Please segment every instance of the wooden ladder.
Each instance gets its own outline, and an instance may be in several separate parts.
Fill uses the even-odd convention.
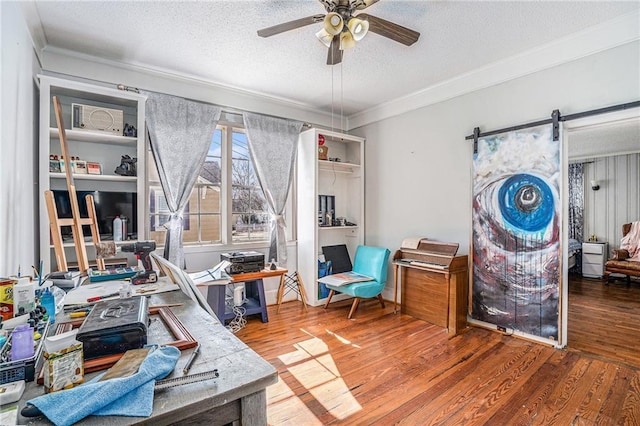
[[[53,192],[47,189],[44,194],[48,214],[51,233],[58,270],[64,271],[68,270],[67,262],[63,244],[61,226],[71,226],[78,266],[80,272],[85,272],[89,267],[82,225],[90,225],[93,242],[96,246],[100,242],[100,238],[93,196],[88,194],[85,198],[88,214],[88,218],[81,218],[79,210],[79,203],[77,197],[67,142],[66,135],[60,102],[57,96],[53,96],[53,102],[58,130],[62,156],[66,159],[65,168],[66,180],[69,196],[72,218],[59,218]],[[98,269],[105,269],[104,259],[96,259]]]

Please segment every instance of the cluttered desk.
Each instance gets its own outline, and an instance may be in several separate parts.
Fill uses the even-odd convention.
[[[277,370],[230,333],[212,312],[196,288],[185,288],[186,277],[165,276],[140,285],[128,285],[124,280],[89,281],[66,294],[53,323],[48,322],[41,338],[45,343],[34,342],[35,352],[25,361],[34,361],[31,376],[16,380],[3,373],[0,396],[3,409],[0,424],[164,424],[191,422],[216,425],[239,421],[243,424],[266,425],[266,387],[277,381]],[[28,364],[12,359],[14,372]],[[176,268],[175,274],[188,275]]]

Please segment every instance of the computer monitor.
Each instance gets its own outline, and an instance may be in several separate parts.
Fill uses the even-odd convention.
[[[342,245],[324,246],[322,247],[322,251],[327,261],[331,261],[332,267],[332,273],[339,273],[351,271],[353,267],[346,244],[340,244]]]

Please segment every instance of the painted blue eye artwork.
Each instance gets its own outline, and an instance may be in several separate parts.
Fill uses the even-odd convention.
[[[550,125],[480,138],[473,163],[473,250],[472,318],[546,339],[557,340],[559,319],[560,245],[559,185],[560,179],[560,142],[552,140]]]

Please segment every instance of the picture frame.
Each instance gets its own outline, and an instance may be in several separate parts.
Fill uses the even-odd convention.
[[[198,342],[170,308],[170,306],[149,306],[149,315],[158,315],[169,332],[173,335],[174,340],[164,343],[160,345],[168,345],[177,347],[180,351],[196,347]],[[85,374],[106,369],[114,365],[125,353],[120,353],[92,359],[84,361],[84,370]],[[58,324],[55,331],[56,335],[66,332],[79,327],[84,322],[84,318],[76,320]],[[44,384],[44,371],[41,370],[37,380],[38,384]]]

